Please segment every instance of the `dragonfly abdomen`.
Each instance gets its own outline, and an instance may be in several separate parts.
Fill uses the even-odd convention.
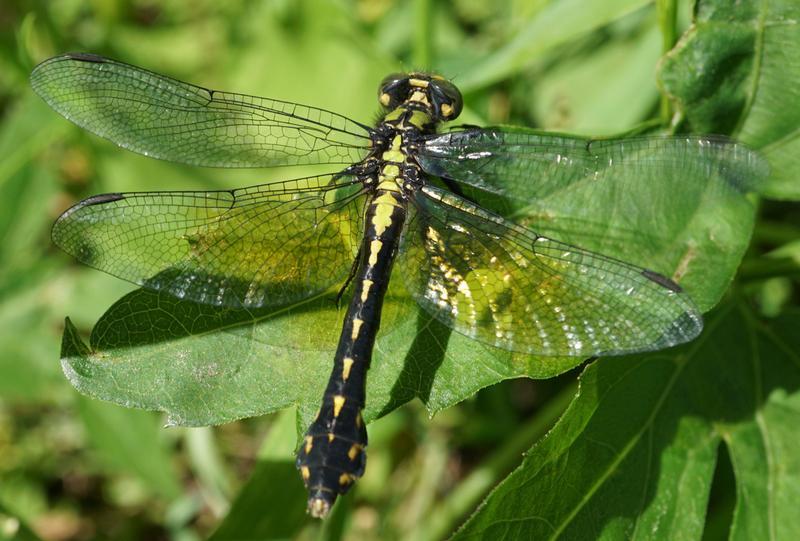
[[[346,492],[363,473],[366,463],[367,432],[361,413],[365,403],[365,383],[376,335],[379,328],[382,305],[406,215],[405,202],[400,192],[393,189],[385,190],[379,188],[375,191],[366,213],[366,228],[351,301],[345,318],[334,361],[334,366],[323,399],[319,414],[307,431],[298,453],[297,464],[309,492],[308,509],[313,516],[325,517],[338,495]]]

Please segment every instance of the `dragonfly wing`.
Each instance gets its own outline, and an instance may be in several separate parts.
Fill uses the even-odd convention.
[[[610,184],[606,189],[630,185],[648,186],[656,183],[678,189],[688,184],[712,183],[712,188],[745,192],[756,190],[768,176],[768,166],[760,156],[742,145],[722,136],[655,136],[618,139],[591,139],[573,136],[556,135],[518,128],[476,128],[428,136],[420,149],[418,160],[425,171],[495,194],[523,201],[546,197],[563,190],[579,193],[583,187]]]
[[[606,354],[620,354],[664,348],[691,340],[702,330],[702,317],[689,297],[673,282],[660,274],[538,235],[449,192],[427,185],[413,197],[413,213],[401,247],[400,267],[411,295],[438,320],[459,332],[493,346],[531,354],[584,356]]]
[[[51,107],[76,124],[125,148],[148,156],[192,165],[218,167],[261,167],[304,164],[353,164],[368,154],[369,128],[343,116],[324,110],[289,102],[211,90],[186,83],[133,66],[94,55],[84,54],[68,54],[49,59],[38,65],[31,74],[31,86]]]
[[[365,201],[360,185],[351,178],[325,175],[225,191],[167,192],[148,192],[100,195],[88,198],[67,210],[53,226],[52,237],[56,244],[85,264],[145,287],[204,304],[237,307],[279,306],[320,293],[345,280],[359,245]]]

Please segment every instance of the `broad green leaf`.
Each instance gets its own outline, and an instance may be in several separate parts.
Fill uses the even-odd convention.
[[[168,412],[170,424],[191,425],[214,424],[275,411],[296,403],[304,424],[315,414],[328,374],[343,314],[328,295],[292,306],[254,311],[219,310],[139,289],[117,302],[94,327],[89,348],[84,347],[71,324],[65,332],[61,363],[71,383],[85,394],[125,405]],[[642,265],[676,269],[702,307],[713,307],[731,279],[746,245],[753,217],[752,205],[735,190],[702,190],[702,179],[697,179],[698,194],[686,208],[661,209],[673,186],[645,186],[631,192],[624,203],[648,216],[664,217],[641,222],[638,242],[631,228],[620,232],[608,228],[622,212],[612,193],[579,200],[585,204],[568,204],[571,193],[555,195],[542,202],[537,228],[569,242],[571,232],[595,231],[598,244],[589,248],[615,248],[609,252]],[[485,346],[452,332],[418,311],[394,276],[368,380],[367,420],[373,419],[416,397],[421,399],[432,413],[454,404],[484,387],[510,377],[549,377],[579,364],[580,358],[553,358],[518,355]],[[573,214],[573,221],[547,220],[555,209]],[[522,215],[538,215],[527,208]]]
[[[737,481],[737,501],[730,539],[796,539],[800,534],[796,503],[800,495],[800,458],[795,450],[800,421],[800,313],[796,310],[775,320],[759,321],[741,301],[727,304],[710,319],[705,333],[694,343],[661,353],[595,361],[581,376],[579,395],[553,430],[527,454],[521,466],[497,487],[453,539],[697,539],[701,538],[718,448],[722,443],[728,447]]]
[[[344,310],[337,310],[330,296],[278,310],[273,308],[256,311],[222,310],[139,289],[116,302],[94,327],[88,348],[68,319],[62,346],[62,366],[70,382],[84,394],[132,407],[164,411],[169,414],[168,424],[193,426],[220,423],[271,412],[298,403],[303,426],[315,415],[326,382]],[[517,355],[485,346],[450,331],[417,310],[405,297],[394,293],[385,303],[383,319],[384,332],[379,335],[368,380],[368,401],[365,416],[369,421],[418,396],[432,412],[450,406],[483,387],[504,379],[522,376],[545,377],[562,372],[581,362],[581,358],[539,358]]]
[[[796,107],[800,96],[797,81],[800,76],[800,5],[794,0],[779,0],[767,2],[732,2],[728,0],[705,0],[699,2],[695,21],[676,47],[664,59],[660,67],[659,78],[666,92],[675,100],[677,108],[687,120],[691,131],[702,133],[730,133],[763,152],[773,168],[771,178],[763,193],[769,196],[784,199],[800,199],[800,182],[796,179],[800,162],[800,108]]]
[[[529,64],[548,49],[567,42],[632,12],[647,4],[648,0],[608,0],[604,2],[588,2],[584,0],[563,0],[550,2],[547,7],[539,11],[521,28],[513,39],[472,68],[457,81],[462,91],[472,91],[507,77]]]

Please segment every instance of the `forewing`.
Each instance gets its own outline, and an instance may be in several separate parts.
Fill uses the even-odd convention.
[[[420,148],[418,160],[425,171],[495,194],[527,202],[564,190],[580,194],[582,187],[591,186],[606,190],[626,188],[636,184],[647,186],[656,183],[678,190],[683,187],[710,184],[713,189],[730,190],[745,192],[758,189],[768,175],[768,165],[759,155],[740,144],[722,136],[655,136],[618,139],[594,139],[550,134],[523,129],[493,127],[469,129],[429,136]]]
[[[88,198],[69,209],[55,223],[51,236],[58,246],[85,264],[145,287],[205,304],[236,307],[277,306],[307,298],[345,280],[359,245],[365,197],[351,177],[333,177],[325,175],[225,191],[169,192],[148,192],[100,195]]]
[[[199,166],[228,167],[260,167],[303,164],[349,164],[357,162],[368,153],[368,128],[336,113],[294,103],[206,89],[116,61],[90,54],[68,54],[49,59],[38,65],[31,74],[31,86],[49,105],[72,122],[125,148],[152,157]]]
[[[410,293],[435,318],[459,332],[493,346],[520,352],[543,355],[580,355],[621,354],[665,348],[690,340],[702,330],[702,318],[689,297],[672,281],[657,273],[541,236],[514,224],[449,192],[428,185],[414,196],[413,212],[402,244],[399,265]]]

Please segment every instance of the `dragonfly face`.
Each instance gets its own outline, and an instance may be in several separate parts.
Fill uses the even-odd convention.
[[[463,101],[460,91],[450,82],[438,75],[415,72],[406,74],[398,73],[387,76],[381,83],[379,87],[379,101],[386,108],[390,110],[394,109],[402,104],[416,104],[429,110],[432,116],[433,122],[451,121],[458,117],[463,107]]]
[[[330,163],[331,173],[232,190],[116,193],[91,197],[66,210],[53,227],[53,242],[84,263],[147,288],[198,303],[230,308],[283,307],[352,284],[352,294],[319,413],[299,447],[297,465],[309,490],[309,512],[324,517],[339,494],[346,492],[364,471],[367,436],[362,411],[366,398],[366,377],[379,324],[383,299],[390,276],[398,275],[423,310],[443,324],[486,345],[527,354],[568,356],[617,355],[669,347],[694,339],[702,328],[702,317],[693,302],[673,280],[657,272],[579,246],[596,240],[598,229],[575,232],[571,245],[533,231],[436,184],[434,175],[455,187],[527,202],[586,185],[615,192],[637,183],[684,182],[689,189],[697,178],[711,179],[729,195],[740,196],[767,176],[767,165],[755,154],[726,138],[689,136],[599,140],[550,135],[513,127],[465,128],[436,134],[438,123],[456,118],[463,107],[459,89],[439,76],[418,73],[389,75],[380,85],[379,100],[389,111],[374,128],[325,110],[284,101],[213,91],[95,55],[69,54],[46,60],[31,75],[32,88],[54,109],[77,124],[128,149],[156,158],[200,166],[247,167]]]

